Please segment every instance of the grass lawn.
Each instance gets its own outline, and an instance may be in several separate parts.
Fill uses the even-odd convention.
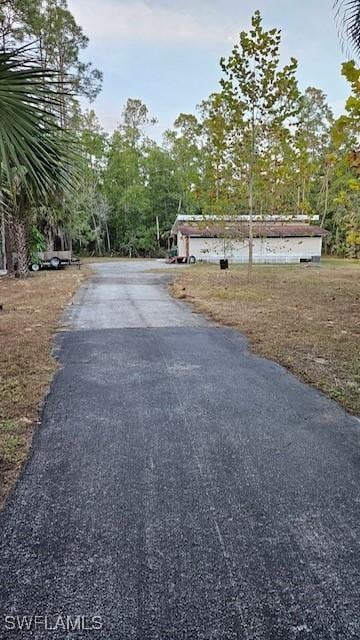
[[[0,507],[15,480],[30,447],[33,431],[38,419],[40,405],[57,366],[51,354],[52,346],[52,337],[57,327],[61,313],[86,275],[86,269],[69,268],[58,272],[44,271],[23,280],[0,277],[0,343]]]
[[[251,284],[247,284],[247,266],[231,266],[228,271],[221,271],[217,265],[197,265],[180,273],[171,287],[174,296],[193,302],[195,309],[220,323],[238,329],[248,336],[251,348],[258,353],[281,363],[305,381],[314,385],[338,401],[351,412],[360,415],[360,262],[325,259],[320,266],[309,265],[255,266]]]

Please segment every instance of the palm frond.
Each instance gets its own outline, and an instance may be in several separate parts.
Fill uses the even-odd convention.
[[[27,58],[22,49],[14,52],[0,53],[0,191],[5,180],[10,191],[15,169],[23,176],[23,185],[30,195],[37,198],[45,198],[55,190],[70,190],[74,184],[73,146],[67,135],[59,126],[60,96],[58,90],[57,76],[54,71],[43,69]]]
[[[360,0],[336,0],[334,5],[337,9],[336,15],[338,20],[340,35],[343,41],[344,42],[349,42],[357,54],[360,54]]]

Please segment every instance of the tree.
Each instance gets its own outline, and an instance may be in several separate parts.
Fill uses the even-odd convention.
[[[73,186],[76,176],[72,163],[69,141],[63,134],[57,123],[54,108],[60,108],[57,93],[51,88],[55,82],[53,73],[29,63],[23,53],[15,52],[7,54],[0,54],[0,196],[7,215],[11,218],[18,260],[18,275],[26,275],[28,271],[28,240],[29,210],[33,204],[46,201],[56,188],[68,192]]]
[[[145,130],[148,125],[155,125],[157,121],[156,118],[150,116],[147,106],[139,99],[135,99],[129,98],[123,110],[121,123],[119,129],[123,134],[127,142],[132,149],[134,149],[144,141],[145,134]]]
[[[66,208],[69,214],[63,222],[71,247],[74,240],[77,248],[95,250],[99,256],[107,251],[111,252],[111,244],[108,225],[110,208],[103,194],[103,173],[108,142],[107,135],[101,127],[94,110],[88,110],[82,113],[79,109],[73,116],[70,126],[73,131],[77,131],[77,137],[81,151],[81,166],[80,189],[67,204]]]
[[[359,149],[360,127],[360,70],[353,60],[342,64],[342,73],[350,84],[352,92],[345,105],[345,113],[336,120],[332,129],[332,139],[336,158],[333,170],[333,183],[330,188],[330,196],[332,203],[332,211],[331,228],[336,249],[341,253],[358,257],[360,252],[360,156]]]
[[[155,121],[150,117],[146,105],[137,99],[129,99],[123,109],[121,122],[110,141],[106,167],[104,171],[104,192],[111,208],[109,225],[115,248],[121,251],[128,251],[130,256],[137,253],[139,241],[139,235],[138,231],[145,223],[149,208],[149,204],[144,179],[143,160],[144,148],[148,141],[144,130]]]
[[[90,100],[95,98],[101,87],[102,74],[89,63],[84,63],[81,59],[81,52],[88,46],[88,39],[68,9],[67,0],[11,0],[0,3],[0,46],[5,52],[10,48],[31,42],[31,58],[33,65],[39,66],[39,73],[44,69],[43,78],[51,87],[51,97],[46,106],[47,116],[52,118],[58,127],[59,132],[65,129],[71,130],[73,137],[77,137],[77,130],[72,130],[75,115],[79,111],[76,96],[81,95]],[[71,235],[72,215],[74,219],[74,229],[77,225],[75,208],[71,209],[69,199],[61,188],[55,187],[52,192],[52,196],[46,204],[44,198],[37,198],[36,204],[25,201],[27,212],[27,219],[31,215],[46,232],[51,247],[55,234],[59,235],[62,243],[66,234],[71,245]],[[14,181],[19,192],[23,189],[21,176],[17,175]],[[14,236],[6,224],[8,237]],[[88,182],[84,174],[83,184],[87,186]],[[48,75],[48,69],[52,69],[51,80]],[[81,165],[86,174],[86,162]],[[13,232],[16,226],[12,219]],[[54,179],[53,186],[59,184]],[[25,48],[29,57],[29,49]]]
[[[337,14],[342,30],[342,37],[347,40],[348,39],[358,54],[360,51],[360,0],[335,0],[335,4],[338,8]]]
[[[166,131],[164,137],[164,142],[165,148],[171,156],[176,166],[176,171],[179,188],[178,213],[182,210],[191,213],[198,212],[201,207],[200,198],[202,174],[203,173],[202,164],[201,133],[201,126],[196,116],[192,114],[185,114],[181,113],[174,123],[175,130]]]
[[[145,146],[142,162],[144,181],[148,196],[148,200],[149,212],[147,220],[147,224],[154,229],[154,238],[156,238],[156,218],[158,219],[160,236],[161,238],[168,232],[172,225],[178,207],[180,192],[179,176],[178,176],[176,163],[167,151],[154,143],[150,143]]]
[[[156,120],[149,116],[148,108],[139,99],[129,99],[125,105],[120,124],[110,140],[103,171],[103,193],[110,207],[109,232],[114,250],[129,255],[158,255],[164,246],[181,198],[181,174],[176,159],[172,154],[169,147],[162,148],[148,137],[147,130]]]
[[[222,93],[212,93],[208,99],[202,102],[199,108],[201,116],[201,137],[203,142],[201,152],[203,158],[202,169],[202,208],[205,213],[215,213],[219,215],[225,211],[229,212],[232,205],[234,191],[229,159],[229,143],[235,115],[229,109],[229,105]]]
[[[328,155],[330,146],[331,134],[334,118],[331,110],[327,103],[325,94],[319,89],[312,87],[308,87],[304,94],[300,96],[299,105],[298,123],[295,136],[296,170],[297,178],[297,212],[309,213],[317,207],[316,201],[311,202],[311,193],[314,189],[314,184],[317,179],[315,191],[324,195],[324,206],[323,213],[327,210],[328,191],[331,163]]]
[[[266,145],[266,135],[270,130],[283,124],[296,114],[299,95],[296,78],[297,62],[293,57],[288,65],[279,69],[281,33],[279,29],[263,30],[260,11],[256,11],[252,19],[252,27],[250,31],[241,33],[239,43],[234,47],[228,60],[221,59],[220,64],[225,76],[221,81],[224,98],[229,104],[232,111],[238,115],[234,133],[235,140],[241,136],[243,149],[246,157],[249,211],[249,279],[251,275],[253,258],[253,225],[254,203],[254,187],[257,176],[258,162],[262,150]]]
[[[0,0],[0,50],[5,51],[10,50],[14,50],[26,42],[27,39],[34,40],[34,37],[31,38],[29,31],[29,25],[40,10],[42,0]]]
[[[37,42],[37,56],[41,65],[47,68],[57,69],[58,75],[58,89],[60,104],[60,123],[63,128],[67,128],[73,107],[74,96],[83,96],[91,101],[95,99],[101,89],[102,79],[102,74],[98,69],[94,69],[91,63],[85,63],[80,58],[80,53],[87,48],[89,41],[69,10],[67,4],[67,0],[45,0],[38,2],[32,1],[33,9],[23,16],[28,36]]]

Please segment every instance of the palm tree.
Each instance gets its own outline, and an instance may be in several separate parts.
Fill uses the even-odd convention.
[[[60,99],[56,74],[52,71],[43,69],[29,59],[29,49],[0,54],[0,203],[4,209],[14,242],[18,260],[18,275],[26,275],[28,271],[28,244],[27,231],[29,219],[29,212],[32,206],[45,204],[54,193],[64,192],[73,189],[76,178],[70,142],[68,138],[58,125],[59,119]]]
[[[335,0],[335,5],[337,8],[337,15],[340,21],[342,37],[351,43],[356,53],[360,54],[360,0]]]

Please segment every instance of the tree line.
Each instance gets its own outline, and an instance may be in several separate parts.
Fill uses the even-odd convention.
[[[297,81],[297,62],[293,57],[286,66],[281,66],[279,53],[281,34],[278,29],[264,30],[260,13],[255,12],[249,32],[243,32],[229,57],[221,60],[220,90],[213,93],[199,105],[195,114],[180,114],[171,130],[166,131],[161,146],[148,137],[155,119],[150,117],[147,107],[139,99],[129,99],[123,111],[120,125],[110,137],[101,130],[94,112],[86,114],[82,124],[88,147],[88,157],[94,159],[92,167],[102,202],[100,217],[95,214],[97,234],[86,249],[109,251],[130,255],[156,255],[158,251],[156,217],[160,225],[160,245],[165,247],[167,235],[177,213],[231,215],[247,214],[266,215],[318,215],[322,226],[328,228],[327,251],[340,256],[359,256],[360,248],[360,163],[359,144],[360,108],[359,69],[352,60],[343,64],[341,71],[348,81],[350,94],[343,116],[335,118],[322,90],[311,86],[301,93]],[[95,227],[94,222],[85,234],[88,240]]]
[[[322,226],[329,230],[325,248],[334,255],[360,257],[360,238],[359,175],[360,71],[354,61],[345,62],[341,71],[349,83],[349,97],[342,116],[335,118],[322,90],[311,86],[301,93],[297,80],[297,61],[293,58],[285,65],[280,64],[281,31],[277,29],[265,29],[259,11],[254,13],[249,31],[243,31],[229,56],[220,60],[219,88],[198,106],[194,114],[180,114],[171,130],[165,131],[161,145],[151,138],[151,128],[157,122],[141,99],[129,99],[123,109],[117,129],[110,135],[103,130],[93,109],[82,111],[79,104],[80,95],[93,100],[101,89],[101,72],[82,60],[88,41],[68,9],[66,0],[0,0],[0,101],[1,205],[9,264],[15,252],[20,273],[26,273],[30,255],[46,247],[71,248],[80,253],[152,256],[164,254],[168,244],[169,231],[177,213],[231,215],[247,214],[252,215],[319,215]],[[10,81],[18,88],[18,120],[14,129],[14,94],[8,91]],[[41,152],[41,140],[51,140],[54,147],[48,159]],[[21,145],[25,132],[31,148],[30,161]]]

